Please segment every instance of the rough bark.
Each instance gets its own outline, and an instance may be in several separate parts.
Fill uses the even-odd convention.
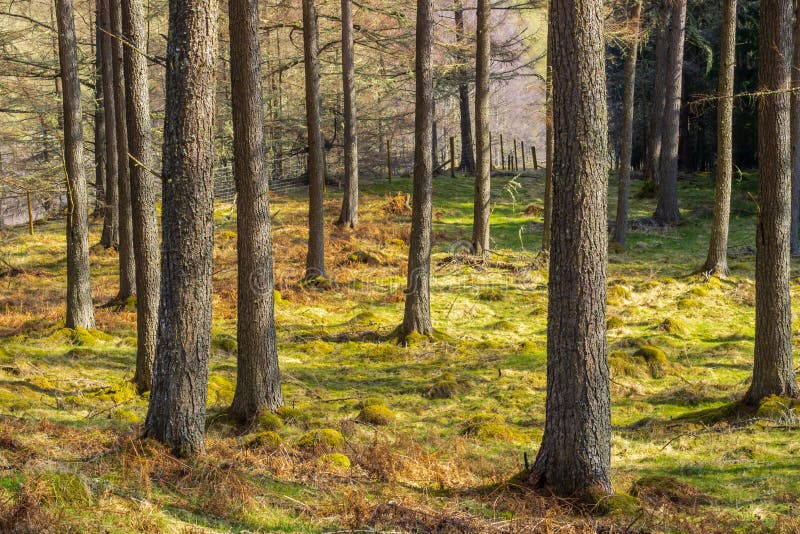
[[[800,393],[793,369],[792,350],[792,321],[789,276],[790,252],[789,239],[791,199],[790,99],[788,91],[791,77],[789,53],[775,53],[790,50],[791,42],[790,28],[792,13],[792,0],[762,0],[760,4],[759,71],[759,91],[763,92],[758,101],[759,206],[756,233],[756,323],[753,379],[744,401],[756,405],[762,398],[772,395],[799,397]]]
[[[102,77],[102,54],[101,45],[102,37],[99,29],[100,23],[100,12],[98,8],[95,23],[96,36],[95,49],[95,73],[94,80],[95,84],[94,91],[95,100],[94,123],[94,151],[95,173],[95,202],[92,217],[97,218],[104,216],[105,206],[106,158],[105,135],[105,120],[103,106]]]
[[[237,195],[237,255],[238,261],[237,380],[235,393],[230,413],[240,421],[249,421],[264,411],[274,411],[283,404],[280,382],[274,315],[274,279],[268,181],[264,150],[260,50],[258,35],[258,0],[230,0],[229,4],[232,110],[234,145],[234,173]]]
[[[546,487],[558,495],[582,497],[610,492],[610,401],[605,322],[607,243],[607,123],[602,0],[552,0],[549,27],[552,37],[554,144],[559,147],[553,162],[553,230],[550,257],[546,418],[544,434],[536,461],[529,474],[529,482],[538,487]]]
[[[343,198],[341,211],[337,225],[353,228],[358,224],[358,158],[357,125],[355,93],[354,44],[353,29],[352,6],[351,0],[341,0],[342,30],[342,55],[344,110],[344,161]]]
[[[100,244],[106,248],[117,248],[119,244],[118,180],[118,162],[116,121],[114,92],[113,57],[110,34],[111,28],[108,0],[98,0],[101,35],[100,46],[102,58],[102,81],[104,120],[105,127],[106,167],[105,208],[103,228]]]
[[[458,76],[459,82],[458,88],[461,150],[460,161],[458,170],[468,173],[475,172],[475,153],[473,149],[473,142],[469,92],[469,70],[467,66],[462,66],[459,70]],[[464,9],[462,0],[457,0],[454,11],[455,25],[455,35],[460,61],[466,62],[465,53],[459,48],[464,46],[464,36],[465,32],[463,15]]]
[[[432,78],[433,8],[432,0],[417,0],[415,77],[416,81],[415,129],[415,143],[411,233],[409,251],[407,287],[403,322],[400,328],[401,338],[413,333],[429,335],[433,332],[430,311],[430,270],[432,214],[432,176],[433,172],[431,153],[433,87]]]
[[[672,17],[669,32],[669,58],[665,81],[665,90],[663,127],[659,167],[657,204],[654,219],[663,224],[673,224],[681,220],[678,201],[678,157],[679,145],[684,46],[687,0],[675,0],[672,4]]]
[[[649,121],[647,153],[645,162],[644,181],[657,185],[659,182],[659,165],[661,154],[665,100],[665,91],[666,75],[669,57],[669,30],[672,14],[668,0],[662,0],[658,23],[655,34],[656,43],[655,52],[655,73],[653,89],[652,104]]]
[[[490,0],[478,0],[476,32],[477,39],[476,58],[475,122],[476,152],[477,157],[476,166],[473,227],[472,246],[475,254],[482,256],[489,252],[490,242],[490,209],[491,157],[489,139],[489,82],[491,37],[490,26],[491,7]]]
[[[800,216],[800,92],[796,90],[800,87],[800,4],[796,0],[794,10],[795,16],[792,34],[793,46],[791,83],[794,90],[791,94],[791,146],[792,168],[791,225],[790,236],[791,252],[792,256],[800,256]]]
[[[118,170],[119,258],[119,266],[120,286],[117,300],[124,300],[136,293],[136,278],[133,239],[129,166],[128,165],[128,143],[126,115],[126,103],[122,33],[121,10],[120,0],[108,0],[111,26],[113,34],[111,40],[113,60],[112,64],[113,76],[117,157]]]
[[[548,30],[547,43],[546,76],[545,110],[546,144],[546,159],[544,193],[544,206],[542,236],[542,250],[549,251],[551,243],[552,231],[553,208],[552,199],[552,179],[554,152],[552,85],[552,34]],[[551,1],[548,1],[548,21],[550,17],[551,7]]]
[[[166,59],[166,102],[165,109],[162,181],[163,187],[161,285],[156,355],[150,401],[143,434],[165,443],[178,455],[189,455],[203,450],[210,344],[213,245],[213,130],[217,36],[217,4],[215,0],[169,0],[169,34]]]
[[[613,237],[613,241],[625,248],[626,242],[631,166],[634,111],[635,76],[638,51],[638,42],[642,4],[641,0],[636,0],[630,16],[632,37],[628,48],[624,70],[623,121],[622,125],[618,193],[618,199],[616,215],[616,222]]]
[[[716,181],[713,217],[708,254],[703,270],[723,277],[728,275],[727,256],[732,176],[732,125],[735,59],[737,7],[737,0],[723,0],[722,27],[720,46],[720,69],[718,85],[717,142]]]
[[[156,216],[156,180],[149,170],[152,166],[151,125],[148,83],[147,58],[140,52],[146,48],[146,33],[143,0],[121,0],[123,36],[128,44],[124,50],[124,76],[126,84],[126,114],[128,139],[131,212],[137,295],[137,355],[134,379],[137,389],[141,393],[150,389],[155,356],[160,284],[158,231]]]
[[[63,94],[62,99],[64,134],[64,160],[68,191],[68,206],[66,230],[67,254],[67,272],[66,327],[71,328],[93,328],[95,324],[91,293],[88,230],[88,207],[86,178],[83,166],[83,137],[80,83],[78,75],[77,46],[75,33],[73,5],[71,0],[58,0],[56,4],[56,15],[58,30],[58,46]]]
[[[318,54],[318,41],[317,18],[315,0],[302,0],[303,20],[303,37],[304,49],[306,117],[308,137],[309,214],[309,228],[308,247],[304,280],[310,280],[326,276],[324,257],[324,176],[323,143],[320,112],[320,70]]]

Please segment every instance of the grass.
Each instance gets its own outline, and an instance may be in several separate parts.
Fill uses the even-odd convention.
[[[403,346],[387,340],[401,319],[409,224],[405,195],[412,188],[408,178],[364,187],[359,229],[336,230],[337,194],[330,190],[326,199],[328,288],[302,286],[306,202],[301,194],[276,194],[273,203],[277,291],[277,329],[286,403],[278,415],[248,429],[233,428],[223,416],[235,383],[235,218],[229,205],[216,208],[214,321],[208,409],[207,455],[179,461],[155,443],[137,439],[148,403],[130,388],[135,354],[135,311],[97,308],[97,333],[63,330],[65,250],[61,220],[40,225],[34,238],[19,229],[3,234],[0,257],[22,271],[0,277],[0,531],[15,523],[59,531],[160,532],[251,531],[315,532],[366,527],[413,531],[594,531],[599,528],[693,532],[797,532],[800,503],[800,431],[796,417],[764,419],[730,408],[746,389],[752,363],[754,307],[753,261],[755,176],[746,173],[735,184],[731,238],[731,277],[707,280],[698,270],[705,257],[713,194],[713,177],[699,174],[680,181],[684,223],[672,229],[634,228],[625,252],[609,255],[609,349],[612,365],[612,480],[619,493],[636,491],[642,505],[603,517],[505,485],[535,453],[545,425],[547,260],[538,253],[541,222],[542,172],[494,179],[492,262],[474,266],[451,258],[471,236],[471,178],[435,180],[432,304],[437,337]],[[116,295],[116,253],[93,248],[91,261],[95,304],[104,304]],[[632,218],[652,214],[654,201],[633,199]],[[390,411],[375,425],[361,414],[371,405]],[[336,435],[344,440],[313,447],[315,437]],[[798,299],[798,264],[792,264],[792,298]],[[93,224],[92,243],[99,240],[99,225]],[[613,182],[609,213],[614,211]]]

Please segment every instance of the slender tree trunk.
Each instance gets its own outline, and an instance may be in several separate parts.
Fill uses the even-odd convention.
[[[136,293],[136,276],[134,255],[129,166],[128,165],[128,138],[127,134],[125,81],[123,68],[124,58],[123,53],[121,11],[120,0],[108,0],[111,24],[113,35],[111,40],[113,57],[114,95],[117,157],[118,161],[119,241],[119,263],[120,287],[117,299],[124,300]]]
[[[68,193],[68,207],[66,233],[67,249],[67,294],[66,327],[71,328],[93,328],[95,324],[91,292],[88,233],[88,213],[87,188],[83,160],[83,134],[80,83],[78,75],[77,46],[75,33],[73,5],[71,0],[57,0],[56,15],[58,30],[58,45],[63,91],[64,156]]]
[[[166,59],[166,95],[163,155],[162,268],[157,345],[150,401],[143,434],[165,443],[178,455],[189,455],[203,451],[210,344],[213,247],[213,155],[215,78],[217,51],[217,4],[215,0],[169,0],[169,34]]]
[[[679,145],[684,46],[687,0],[674,0],[672,7],[673,12],[670,28],[670,53],[665,88],[665,103],[659,172],[657,207],[654,216],[655,220],[663,224],[674,224],[681,219],[678,203],[678,157]]]
[[[99,30],[100,24],[100,12],[99,8],[96,12],[95,27],[95,41],[95,74],[94,78],[95,86],[94,139],[95,183],[95,203],[92,215],[93,218],[98,218],[104,215],[105,209],[106,158],[105,135],[105,120],[103,107],[102,74],[102,53],[101,46],[102,36]]]
[[[717,176],[715,192],[714,211],[708,255],[704,267],[705,271],[724,277],[728,275],[727,255],[732,176],[732,124],[736,35],[737,0],[723,0],[720,64],[718,87],[717,132]]]
[[[415,147],[411,234],[409,252],[407,289],[403,322],[400,328],[401,339],[414,332],[428,336],[433,332],[430,310],[430,271],[432,212],[432,166],[431,149],[433,86],[432,80],[433,0],[417,0],[416,41],[416,65]]]
[[[624,111],[621,138],[621,154],[620,158],[618,198],[615,227],[613,241],[625,248],[626,242],[631,167],[634,107],[635,78],[638,49],[638,45],[642,0],[634,0],[634,4],[630,19],[632,36],[625,63],[624,72],[624,86],[623,107]]]
[[[234,174],[237,196],[238,310],[237,333],[238,346],[237,361],[237,383],[231,411],[232,415],[242,421],[250,421],[262,411],[274,411],[283,404],[275,331],[273,256],[269,207],[269,192],[265,159],[262,109],[261,58],[258,36],[258,0],[230,0],[229,5],[232,108],[234,143]]]
[[[477,28],[475,111],[475,131],[477,154],[475,185],[473,231],[473,249],[476,255],[484,256],[489,252],[490,242],[490,211],[491,157],[489,141],[489,111],[488,113],[491,33],[490,27],[491,7],[490,0],[478,0],[477,9]]]
[[[473,148],[472,126],[470,112],[469,83],[469,68],[463,65],[459,70],[458,76],[459,82],[458,88],[459,102],[461,152],[460,163],[458,169],[467,173],[472,173],[475,169],[475,155]],[[458,62],[466,62],[466,52],[460,48],[464,46],[464,37],[465,33],[463,11],[463,0],[457,0],[454,11],[455,23],[455,34],[458,51]]]
[[[431,150],[432,156],[432,164],[434,169],[439,169],[439,159],[438,136],[438,124],[436,116],[436,96],[434,92],[434,97],[432,101],[432,112],[433,116],[432,125],[432,146]],[[435,81],[434,86],[435,88]]]
[[[610,493],[610,440],[611,436],[609,374],[607,358],[605,313],[607,248],[607,174],[608,170],[605,67],[602,0],[583,0],[578,11],[573,0],[552,0],[549,27],[552,38],[554,144],[559,147],[553,163],[553,232],[550,258],[546,419],[544,434],[536,461],[529,475],[529,482],[539,487],[548,487],[558,495],[588,498],[597,493]]]
[[[800,238],[798,234],[800,230],[800,93],[797,89],[800,89],[800,3],[795,1],[794,11],[795,15],[792,34],[793,44],[793,55],[791,81],[794,90],[791,94],[791,146],[792,168],[792,196],[790,242],[792,256],[800,256]]]
[[[100,15],[101,36],[100,45],[102,57],[102,84],[106,155],[105,209],[103,228],[100,244],[106,248],[117,248],[119,244],[118,178],[118,163],[117,138],[114,91],[113,56],[110,33],[111,27],[108,0],[98,0]]]
[[[662,0],[660,12],[658,19],[658,26],[655,33],[656,44],[655,51],[655,77],[654,81],[651,112],[649,121],[648,142],[644,174],[644,180],[655,185],[659,185],[659,165],[661,157],[661,149],[664,123],[666,75],[668,66],[670,52],[669,47],[669,29],[672,17],[669,0]]]
[[[337,224],[341,226],[356,227],[358,220],[358,159],[357,124],[355,98],[354,42],[353,31],[352,5],[350,0],[341,0],[342,28],[342,58],[344,105],[344,168],[342,209]]]
[[[306,91],[305,99],[308,140],[309,211],[309,233],[305,280],[310,280],[326,276],[324,257],[324,175],[323,142],[320,113],[320,71],[318,55],[318,41],[317,18],[315,0],[302,0],[303,16],[303,31]]]
[[[791,39],[792,0],[761,0],[759,50],[759,91],[764,93],[758,99],[758,118],[759,206],[756,236],[756,318],[753,379],[744,401],[753,405],[769,395],[799,397],[800,393],[793,369],[792,348],[792,323],[789,275],[790,251],[789,240],[791,196],[790,99],[788,91],[791,79],[789,54]]]
[[[542,239],[542,250],[549,251],[551,243],[552,233],[553,208],[552,193],[553,187],[552,182],[554,154],[553,108],[552,82],[553,78],[552,67],[552,33],[548,29],[547,44],[545,117],[546,129],[546,159],[544,193],[544,201]],[[548,22],[551,15],[551,8],[552,0],[548,0]]]
[[[155,356],[160,284],[158,231],[156,216],[156,180],[149,170],[152,166],[151,125],[148,83],[147,58],[140,52],[146,48],[146,36],[143,0],[121,0],[123,34],[128,45],[124,50],[124,76],[126,83],[126,115],[128,140],[131,207],[134,252],[136,257],[135,268],[137,295],[137,357],[134,381],[140,394],[150,389]]]

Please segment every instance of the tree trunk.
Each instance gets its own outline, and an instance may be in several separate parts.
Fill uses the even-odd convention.
[[[792,324],[789,273],[789,239],[791,200],[790,99],[788,91],[791,77],[789,53],[791,42],[790,28],[792,13],[792,0],[761,0],[759,50],[759,90],[765,93],[758,98],[759,207],[756,234],[756,321],[753,379],[744,401],[755,405],[765,397],[772,395],[799,397],[800,393],[793,369],[792,348]]]
[[[478,0],[476,20],[476,32],[477,38],[476,61],[475,118],[475,129],[477,160],[475,185],[473,232],[473,250],[476,255],[482,256],[488,254],[490,245],[490,211],[491,157],[489,141],[489,112],[488,114],[491,34],[490,26],[491,8],[490,0]]]
[[[73,5],[71,0],[57,0],[56,15],[58,30],[58,45],[63,93],[64,157],[68,191],[68,207],[66,231],[67,253],[67,268],[66,327],[71,328],[93,328],[95,324],[92,301],[89,257],[87,187],[83,162],[83,137],[81,95],[78,73],[77,46],[75,33]]]
[[[124,49],[124,76],[126,83],[126,114],[128,139],[131,206],[137,297],[137,357],[134,381],[140,394],[150,389],[155,356],[160,284],[158,231],[156,216],[156,181],[149,169],[152,165],[151,127],[147,64],[147,59],[140,51],[146,48],[146,36],[144,10],[142,0],[122,0],[122,23],[125,40],[131,45]]]
[[[634,0],[635,4],[630,17],[632,35],[625,63],[624,74],[623,119],[621,137],[621,150],[619,170],[619,181],[617,210],[613,241],[617,243],[624,248],[626,244],[627,223],[631,168],[634,109],[635,76],[638,51],[638,43],[642,5],[641,0]]]
[[[543,227],[542,232],[542,250],[549,251],[551,245],[553,212],[552,209],[552,180],[554,152],[552,85],[552,35],[548,30],[547,43],[545,120],[546,124],[546,159],[544,193]],[[548,19],[549,21],[551,10],[551,1],[548,1]]]
[[[103,106],[102,75],[102,53],[101,46],[102,36],[100,30],[100,9],[97,9],[95,24],[95,72],[94,81],[95,85],[94,140],[95,184],[95,203],[92,215],[93,218],[99,218],[105,214],[105,206],[106,158],[105,135],[105,120]]]
[[[798,234],[800,230],[800,94],[797,90],[800,86],[800,3],[795,2],[795,16],[792,35],[793,43],[793,65],[791,77],[792,88],[796,90],[791,93],[791,150],[792,164],[791,227],[790,234],[791,256],[800,256],[800,238]]]
[[[675,0],[672,6],[672,20],[670,26],[670,52],[665,87],[665,102],[659,170],[657,207],[654,216],[655,220],[663,224],[674,224],[681,219],[678,203],[678,155],[679,145],[684,46],[687,0]]]
[[[717,176],[715,192],[714,211],[708,255],[703,270],[724,277],[728,274],[727,256],[732,176],[732,124],[736,36],[737,0],[724,0],[721,38],[720,43],[720,69],[718,85],[717,134]]]
[[[123,68],[124,57],[123,53],[121,11],[120,0],[108,0],[110,17],[113,35],[111,40],[112,44],[114,87],[114,95],[117,157],[118,161],[119,241],[119,263],[120,285],[117,300],[124,300],[136,293],[136,278],[133,244],[133,236],[131,202],[130,181],[128,161],[128,142],[126,118],[126,105],[125,82]]]
[[[306,95],[305,93],[308,140],[309,211],[309,232],[306,264],[305,281],[326,276],[324,257],[324,177],[323,144],[320,111],[320,71],[318,55],[318,36],[315,0],[302,0],[303,18],[303,33]]]
[[[238,317],[237,324],[237,383],[230,414],[242,421],[250,421],[263,411],[274,411],[283,404],[280,382],[274,315],[274,289],[273,256],[269,207],[269,191],[264,150],[260,49],[258,34],[258,0],[230,0],[229,5],[232,111],[234,143],[234,174],[237,196]]]
[[[464,172],[471,173],[475,171],[475,155],[473,148],[472,128],[470,112],[469,85],[469,68],[463,65],[459,70],[458,74],[459,86],[458,84],[460,127],[461,151],[459,170]],[[463,0],[458,0],[454,9],[455,25],[455,33],[458,57],[457,62],[466,62],[466,52],[460,47],[464,47],[464,35]]]
[[[215,78],[217,51],[217,4],[215,0],[169,0],[169,34],[166,59],[166,94],[163,155],[162,268],[157,345],[150,401],[143,434],[163,442],[179,455],[189,455],[203,450],[210,343],[213,247],[213,155]]]
[[[337,224],[341,226],[356,227],[358,220],[358,161],[357,124],[355,100],[354,38],[351,0],[341,0],[342,28],[342,60],[344,104],[344,163],[343,196],[341,212]]]
[[[605,67],[602,0],[585,0],[577,11],[573,0],[552,0],[549,27],[552,36],[553,108],[555,145],[559,147],[553,162],[553,230],[550,256],[546,420],[542,444],[528,480],[537,487],[547,487],[561,496],[588,497],[596,492],[610,493],[610,440],[611,436],[609,374],[607,358],[605,313],[607,249],[607,133]]]
[[[101,37],[100,46],[102,57],[102,83],[106,155],[105,209],[103,228],[100,244],[106,248],[117,248],[119,244],[118,178],[118,166],[117,137],[115,109],[113,64],[113,56],[110,33],[111,27],[108,0],[97,0],[100,13]]]
[[[416,86],[414,175],[413,182],[412,219],[408,266],[408,276],[404,316],[400,331],[401,339],[414,332],[430,336],[433,331],[430,312],[430,265],[432,230],[432,163],[431,152],[433,85],[432,80],[433,0],[417,0],[416,41],[416,62],[415,66]]]
[[[666,75],[669,58],[669,28],[672,17],[669,0],[663,0],[658,19],[658,27],[655,33],[656,44],[655,51],[655,77],[654,81],[651,112],[648,131],[648,142],[644,174],[644,181],[655,185],[659,185],[659,165],[661,157],[661,149],[664,123]]]

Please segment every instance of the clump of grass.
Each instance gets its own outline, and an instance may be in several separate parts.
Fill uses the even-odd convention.
[[[604,490],[589,491],[589,499],[589,503],[592,507],[592,511],[601,515],[612,516],[616,516],[620,515],[625,516],[635,515],[641,508],[641,503],[635,496],[624,493],[614,493],[610,494]]]
[[[773,395],[761,400],[756,413],[757,417],[777,422],[785,422],[790,419],[793,422],[800,420],[800,400]]]
[[[693,506],[710,503],[710,499],[691,484],[682,481],[670,476],[656,475],[641,478],[633,482],[630,491],[632,495],[654,506],[663,505],[668,502],[676,505]]]
[[[504,292],[497,288],[487,288],[479,292],[477,296],[478,300],[490,302],[497,302],[504,301],[506,297]]]
[[[449,399],[454,397],[465,390],[465,387],[457,381],[454,374],[447,372],[445,372],[425,392],[424,396],[430,399]]]
[[[209,376],[207,399],[207,407],[211,407],[215,406],[222,407],[227,407],[232,403],[235,390],[235,386],[231,380],[218,374],[213,374]]]
[[[276,414],[287,424],[299,424],[303,425],[309,423],[312,419],[310,414],[306,411],[295,407],[283,406],[276,411]]]
[[[506,424],[505,418],[498,414],[492,413],[480,413],[471,417],[462,427],[462,434],[474,438],[485,441],[516,441],[520,438],[518,434]]]
[[[621,305],[625,301],[631,298],[632,295],[630,290],[626,287],[620,284],[616,284],[609,287],[607,291],[607,303],[610,305]]]
[[[329,428],[323,428],[310,431],[303,435],[297,442],[298,449],[313,450],[334,451],[342,447],[345,442],[344,438],[341,433],[337,430]]]
[[[648,371],[640,358],[636,358],[629,355],[623,351],[615,351],[609,354],[609,364],[611,371],[614,376],[624,376],[634,378],[642,378],[649,375]]]
[[[490,327],[494,330],[508,332],[513,332],[517,330],[517,325],[509,320],[499,320]]]
[[[614,329],[622,328],[626,325],[623,319],[617,316],[609,316],[607,319],[607,329],[611,330]]]
[[[372,405],[365,406],[357,416],[358,421],[374,425],[387,425],[395,421],[395,413],[388,407],[382,404],[370,404]]]
[[[669,363],[666,356],[665,352],[661,349],[652,345],[644,345],[637,350],[634,354],[634,356],[641,358],[646,362],[649,367],[651,376],[654,378],[660,378],[664,376]]]
[[[672,317],[668,317],[662,321],[659,325],[659,329],[671,334],[679,336],[683,336],[687,334],[688,328],[683,322],[677,319]]]
[[[386,404],[385,400],[381,397],[368,397],[359,401],[356,406],[357,409],[362,409],[370,406],[374,406],[378,405],[378,406]]]

